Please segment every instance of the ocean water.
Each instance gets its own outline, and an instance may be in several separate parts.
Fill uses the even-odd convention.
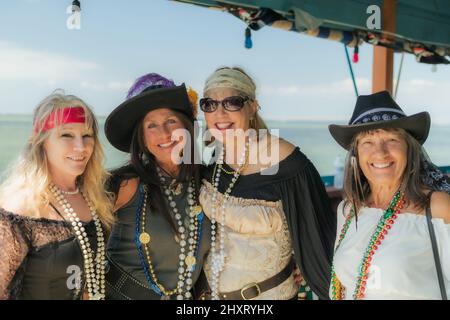
[[[328,131],[328,126],[329,122],[319,121],[266,121],[270,129],[278,129],[280,136],[296,145],[300,147],[301,151],[306,154],[316,167],[321,175],[332,175],[334,172],[333,164],[337,156],[345,157],[345,151],[335,143]],[[7,167],[16,159],[24,147],[31,132],[31,116],[25,115],[0,115],[0,173],[4,172]],[[429,137],[425,145],[426,150],[434,163],[440,166],[450,166],[450,126],[432,125]],[[101,134],[100,139],[105,150],[106,160],[105,167],[112,168],[119,166],[127,161],[127,154],[118,151],[111,146],[106,139],[103,132],[104,117],[99,117],[99,123],[101,128],[100,132]]]

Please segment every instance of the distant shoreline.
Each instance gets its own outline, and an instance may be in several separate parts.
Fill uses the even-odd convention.
[[[264,118],[265,121],[274,122],[296,122],[300,121],[309,122],[330,122],[334,121],[341,122],[346,122],[346,119],[335,119],[319,117],[315,118],[315,117],[292,117],[288,119],[282,118]],[[9,120],[9,119],[17,121],[31,119],[32,115],[30,114],[22,114],[4,113],[0,113],[0,117],[3,117]],[[95,115],[99,121],[106,120],[107,115]],[[199,120],[204,120],[204,117],[199,117]]]
[[[311,117],[294,117],[289,119],[281,118],[264,118],[265,121],[272,124],[281,123],[293,123],[298,122],[324,124],[336,123],[337,124],[347,124],[348,119],[340,118]],[[0,121],[6,121],[27,122],[31,121],[32,114],[21,114],[7,113],[0,113]],[[432,126],[446,126],[450,125],[450,120],[446,120],[442,121],[438,120],[432,120]],[[107,117],[107,115],[95,115],[100,123],[103,124]],[[200,117],[199,120],[204,122],[204,118]]]
[[[286,121],[270,119],[265,121],[270,129],[279,130],[278,134],[295,145],[300,147],[302,151],[314,164],[320,174],[324,176],[333,174],[334,170],[334,160],[338,155],[345,157],[345,150],[336,143],[331,136],[328,130],[329,123],[341,123],[345,125],[346,121],[339,122],[331,120],[297,120],[291,119]],[[17,156],[22,150],[32,130],[32,114],[10,114],[0,114],[0,174]],[[426,150],[435,164],[442,166],[449,166],[450,152],[450,142],[448,138],[450,135],[450,125],[440,125],[433,121],[432,129],[430,132],[430,137],[425,144]],[[113,148],[106,139],[103,128],[105,123],[106,117],[102,115],[98,117],[99,127],[99,134],[105,153],[105,167],[110,168],[116,167],[124,163],[126,156]]]

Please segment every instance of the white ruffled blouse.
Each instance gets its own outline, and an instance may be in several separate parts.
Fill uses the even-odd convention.
[[[398,299],[441,299],[437,275],[427,223],[426,216],[412,213],[401,213],[386,236],[373,257],[366,286],[365,299],[377,299],[381,300]],[[346,290],[345,299],[353,299],[353,293],[355,289],[359,266],[370,239],[381,216],[385,212],[381,209],[364,207],[359,211],[357,227],[354,219],[353,219],[344,239],[334,257],[334,266],[336,275]],[[442,218],[433,218],[432,222],[435,230],[447,296],[450,296],[450,224],[445,224]],[[347,214],[343,212],[343,201],[338,208],[337,239],[338,239]]]

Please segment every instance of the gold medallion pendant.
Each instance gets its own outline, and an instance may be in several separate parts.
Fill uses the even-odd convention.
[[[176,194],[177,196],[181,194],[183,185],[175,180],[173,180],[170,185],[169,188],[175,196]]]
[[[196,258],[193,256],[188,256],[185,258],[185,262],[187,266],[189,269],[193,267],[196,263]]]
[[[151,238],[149,234],[145,232],[144,232],[139,235],[139,241],[143,244],[148,244],[150,242]]]
[[[194,205],[192,209],[195,214],[195,215],[199,215],[202,211],[202,207],[199,205],[195,206]]]

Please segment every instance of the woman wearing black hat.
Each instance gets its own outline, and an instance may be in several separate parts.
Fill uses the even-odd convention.
[[[428,159],[422,146],[428,135],[430,124],[430,116],[426,111],[408,117],[385,90],[371,95],[358,97],[354,112],[348,125],[330,125],[329,130],[336,141],[348,151],[344,183],[344,199],[338,208],[338,236],[335,247],[330,293],[331,299],[445,299],[450,292],[450,194],[450,179],[441,173]]]
[[[131,156],[130,164],[114,171],[109,188],[116,194],[115,209],[116,222],[113,226],[107,249],[109,264],[106,276],[108,299],[192,299],[191,290],[201,271],[204,257],[209,249],[209,238],[210,226],[198,203],[199,177],[199,167],[195,163],[195,148],[186,135],[194,138],[194,107],[196,102],[191,103],[185,85],[177,86],[171,81],[157,74],[148,74],[138,78],[129,91],[126,101],[116,108],[108,117],[105,124],[106,135],[111,144],[121,151],[129,152]]]

